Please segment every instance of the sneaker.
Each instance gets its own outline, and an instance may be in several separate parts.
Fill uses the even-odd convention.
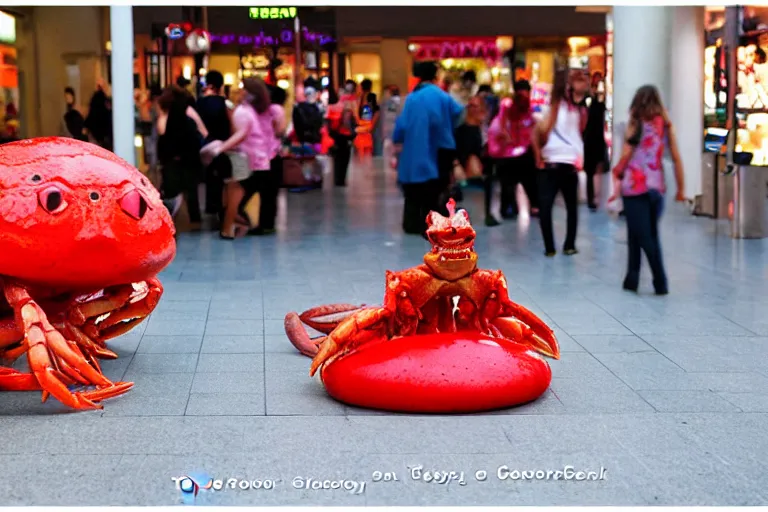
[[[574,248],[570,248],[572,249],[566,249],[562,252],[566,255],[569,256],[573,255],[578,254],[578,250]]]
[[[544,253],[546,257],[553,257],[557,255],[556,251],[547,251]]]
[[[501,223],[496,219],[492,216],[489,216],[485,218],[485,225],[489,227],[492,227],[499,226]]]

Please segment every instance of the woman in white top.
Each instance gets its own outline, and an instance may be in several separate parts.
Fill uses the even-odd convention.
[[[563,249],[564,254],[571,255],[578,253],[575,246],[578,220],[578,171],[583,168],[584,152],[583,132],[586,126],[587,116],[585,100],[589,85],[587,77],[582,70],[572,70],[568,75],[562,74],[557,77],[553,86],[550,112],[534,133],[533,148],[537,166],[540,201],[540,224],[545,245],[545,254],[549,257],[556,255],[552,222],[552,210],[557,193],[562,193],[567,212],[567,234]]]

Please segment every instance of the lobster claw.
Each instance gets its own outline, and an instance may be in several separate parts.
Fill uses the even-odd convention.
[[[314,375],[321,366],[330,360],[343,355],[358,347],[375,339],[386,339],[387,330],[390,313],[385,308],[378,307],[359,310],[341,321],[338,325],[320,344],[318,353],[313,359],[310,369],[310,377]]]
[[[349,304],[330,304],[315,307],[301,313],[299,317],[302,322],[312,328],[324,334],[328,334],[332,331],[345,319],[366,306],[361,306]]]
[[[514,317],[497,317],[490,322],[499,332],[504,337],[516,342],[529,346],[534,350],[548,357],[556,359],[560,359],[560,349],[555,335],[550,331],[546,339],[535,333],[533,329],[526,323]]]

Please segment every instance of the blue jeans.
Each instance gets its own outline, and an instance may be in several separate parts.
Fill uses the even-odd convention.
[[[652,204],[656,210],[657,219],[661,218],[665,208],[665,197],[662,193],[657,190],[651,190],[649,193]]]
[[[658,229],[658,221],[663,210],[663,196],[656,191],[636,196],[623,196],[624,212],[627,225],[628,241],[628,268],[624,283],[624,288],[634,290],[638,289],[642,252],[646,254],[653,278],[653,282],[656,293],[662,294],[668,291],[667,279],[664,267]]]

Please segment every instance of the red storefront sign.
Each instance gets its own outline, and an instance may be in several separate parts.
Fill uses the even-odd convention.
[[[500,59],[501,53],[498,48],[495,40],[445,40],[447,41],[423,42],[413,43],[413,56],[415,60],[429,60],[462,59],[466,58],[475,59],[482,59],[495,62]]]

